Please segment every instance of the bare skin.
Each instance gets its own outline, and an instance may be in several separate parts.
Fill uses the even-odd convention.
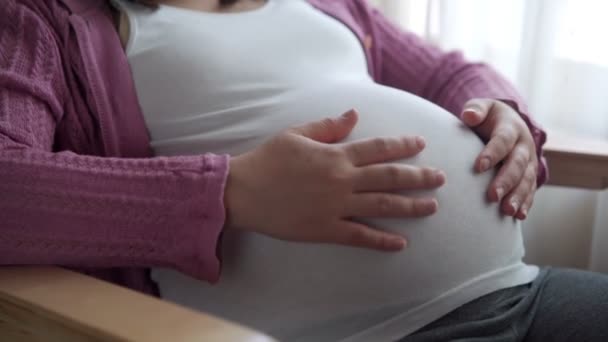
[[[137,2],[144,4],[148,6],[155,7],[161,4],[203,12],[218,13],[231,13],[251,11],[258,9],[266,4],[266,0],[241,0],[229,6],[222,6],[218,0],[138,0]],[[127,43],[129,35],[129,23],[125,15],[116,11],[113,13],[115,26],[119,32],[123,47],[125,47]]]
[[[355,218],[378,217],[408,218],[429,216],[435,213],[439,207],[435,198],[417,198],[398,195],[391,192],[402,190],[431,189],[440,187],[445,181],[444,173],[436,169],[390,164],[386,162],[412,157],[424,150],[424,139],[417,137],[377,138],[345,144],[332,144],[345,139],[357,123],[358,115],[354,110],[338,118],[331,118],[286,130],[255,150],[231,159],[231,171],[226,192],[226,199],[230,227],[251,230],[281,239],[294,241],[341,244],[387,251],[397,251],[405,247],[406,241],[402,236],[390,234],[351,220]]]
[[[222,6],[218,0],[139,0],[139,2],[150,6],[154,6],[161,4],[177,7],[206,12],[226,13],[233,12],[241,12],[254,10],[263,6],[266,2],[266,0],[240,0],[229,6]]]
[[[485,172],[492,169],[502,162],[498,173],[488,189],[488,198],[494,202],[500,202],[501,211],[506,215],[525,221],[532,206],[537,188],[537,177],[539,162],[536,152],[536,145],[530,131],[522,118],[512,107],[501,101],[490,99],[473,99],[466,104],[461,117],[464,122],[483,138],[488,141],[486,147],[480,154],[475,163],[475,169],[479,172]]]

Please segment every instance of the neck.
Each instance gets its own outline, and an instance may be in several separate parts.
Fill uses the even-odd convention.
[[[158,0],[157,3],[194,10],[205,12],[242,12],[256,9],[262,6],[268,0]]]

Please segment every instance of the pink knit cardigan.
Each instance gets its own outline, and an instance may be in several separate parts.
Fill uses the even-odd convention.
[[[216,282],[221,271],[217,248],[225,218],[223,193],[228,171],[228,156],[208,154],[179,157],[152,157],[147,131],[137,100],[128,64],[112,22],[109,5],[103,0],[4,0],[0,12],[0,265],[54,264],[69,267],[148,293],[157,293],[147,271],[151,267],[171,267],[202,280]],[[468,63],[459,52],[445,53],[412,34],[402,31],[362,0],[309,1],[317,8],[347,25],[365,43],[370,73],[377,82],[419,95],[457,115],[467,100],[477,97],[503,99],[520,112],[533,134],[540,155],[546,134],[528,118],[524,103],[513,87],[487,65]],[[539,185],[547,179],[544,163],[538,175]]]

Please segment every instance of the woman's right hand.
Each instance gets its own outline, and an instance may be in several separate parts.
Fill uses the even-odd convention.
[[[340,244],[386,251],[398,251],[405,247],[406,241],[402,236],[381,231],[352,220],[357,218],[420,217],[429,216],[436,212],[438,204],[435,198],[417,198],[394,194],[395,191],[437,188],[445,183],[445,174],[439,170],[399,164],[384,164],[390,161],[414,156],[424,149],[424,141],[421,137],[377,138],[350,143],[334,144],[346,138],[356,124],[358,117],[354,109],[337,118],[331,118],[286,130],[255,150],[231,159],[229,176],[225,196],[227,212],[227,227],[261,233],[275,238],[292,241]]]

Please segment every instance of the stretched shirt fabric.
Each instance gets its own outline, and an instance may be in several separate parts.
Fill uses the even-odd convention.
[[[148,274],[150,267],[174,268],[200,280],[216,282],[220,272],[217,247],[225,219],[223,193],[228,171],[228,156],[211,154],[153,158],[148,135],[136,95],[127,60],[114,27],[109,4],[103,0],[5,0],[0,9],[0,159],[0,262],[4,265],[48,264],[65,266],[148,293],[157,291]],[[369,72],[376,82],[418,95],[457,115],[468,99],[481,97],[503,100],[519,111],[534,136],[539,156],[547,135],[529,119],[525,104],[511,85],[485,64],[468,63],[459,53],[444,53],[414,35],[402,31],[362,0],[309,1],[312,5],[347,25],[365,45]],[[543,163],[539,169],[538,184],[546,181],[546,169]]]

